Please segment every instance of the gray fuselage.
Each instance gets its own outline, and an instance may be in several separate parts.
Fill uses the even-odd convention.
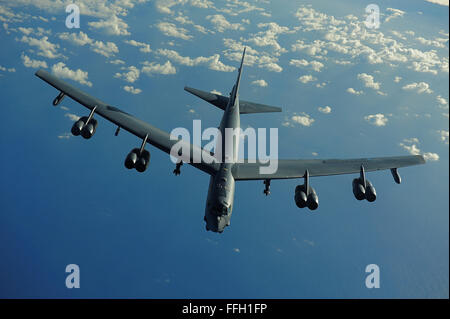
[[[204,221],[206,222],[206,229],[215,232],[223,232],[224,228],[230,225],[230,221],[233,207],[235,188],[235,181],[232,172],[232,168],[237,159],[239,140],[239,133],[240,125],[239,98],[238,96],[239,78],[231,93],[229,102],[224,112],[219,128],[221,136],[221,144],[217,143],[215,151],[217,152],[217,147],[221,147],[221,159],[220,169],[216,174],[211,176],[209,186],[206,204]],[[235,133],[231,138],[227,138],[226,129],[232,129]]]

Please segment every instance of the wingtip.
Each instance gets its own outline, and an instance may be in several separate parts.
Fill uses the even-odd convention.
[[[418,160],[419,158],[419,163],[421,164],[425,164],[426,162],[426,161],[423,155],[417,155]]]

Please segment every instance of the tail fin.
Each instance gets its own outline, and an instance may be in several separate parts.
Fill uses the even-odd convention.
[[[238,76],[235,85],[234,85],[229,98],[221,95],[203,91],[188,87],[183,88],[190,93],[197,96],[202,99],[214,105],[223,110],[225,110],[231,98],[233,105],[238,94],[243,66],[245,56],[246,48],[244,47],[242,58],[238,72]],[[271,106],[240,100],[239,105],[240,114],[258,113],[275,112],[281,112],[281,108],[277,107]]]
[[[228,104],[229,98],[221,95],[203,91],[188,87],[183,88],[188,92],[210,103],[223,110],[225,110]],[[240,100],[239,104],[240,114],[258,113],[275,112],[281,112],[282,109],[278,107],[255,103],[243,100]]]
[[[237,95],[239,90],[240,85],[240,81],[242,72],[244,59],[245,57],[246,47],[244,47],[244,49],[240,65],[238,72],[238,75],[235,86],[235,95]]]

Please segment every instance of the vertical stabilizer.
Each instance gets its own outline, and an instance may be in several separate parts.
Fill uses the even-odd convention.
[[[244,46],[244,49],[240,66],[238,72],[238,76],[236,82],[230,95],[230,99],[231,99],[233,103],[233,105],[235,100],[238,95],[239,88],[240,84],[241,74],[242,74],[243,64],[245,56],[246,49]]]

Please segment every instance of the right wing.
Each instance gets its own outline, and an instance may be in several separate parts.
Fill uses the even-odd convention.
[[[173,145],[180,141],[177,139],[170,139],[170,134],[155,127],[115,107],[109,105],[96,98],[93,97],[56,77],[44,70],[39,70],[34,74],[63,93],[84,106],[91,110],[96,106],[95,113],[101,116],[138,137],[143,139],[148,135],[147,141],[151,144],[163,151],[169,154]],[[219,170],[219,165],[215,163],[215,159],[210,152],[206,151],[199,147],[183,141],[185,143],[190,145],[189,163],[203,171],[208,173],[213,174]],[[196,164],[193,158],[201,158],[202,162]]]
[[[303,178],[307,169],[310,176],[323,176],[359,173],[362,165],[366,171],[371,171],[391,169],[421,164],[426,163],[422,155],[414,155],[412,156],[378,157],[374,158],[344,159],[331,159],[291,160],[277,160],[278,168],[273,174],[260,174],[260,166],[267,166],[256,163],[236,163],[233,167],[233,175],[236,180],[255,180],[278,179],[284,179]]]

